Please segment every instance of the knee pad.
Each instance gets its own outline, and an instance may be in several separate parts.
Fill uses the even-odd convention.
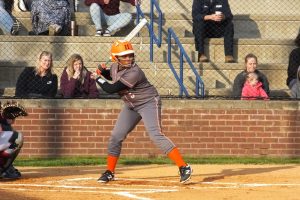
[[[12,155],[13,155],[16,150],[15,149],[11,149],[9,148],[5,150],[0,153],[0,157],[3,158],[10,158],[11,156]]]

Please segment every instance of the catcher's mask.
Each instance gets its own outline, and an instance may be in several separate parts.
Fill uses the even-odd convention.
[[[116,62],[123,67],[131,67],[135,60],[134,59],[134,51],[131,43],[127,41],[122,40],[118,40],[114,42],[111,49],[111,60],[114,62]]]

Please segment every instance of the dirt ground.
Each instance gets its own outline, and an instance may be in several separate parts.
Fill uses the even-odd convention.
[[[193,199],[216,200],[252,200],[256,199],[271,200],[300,200],[300,165],[192,165],[193,171],[192,179],[186,184],[180,184],[177,166],[169,165],[120,166],[116,169],[116,180],[106,184],[100,183],[96,181],[104,169],[104,166],[72,167],[49,167],[45,168],[29,167],[17,167],[22,172],[23,178],[12,181],[0,180],[0,200],[51,200],[55,199],[72,200],[129,200],[133,199],[144,200],[164,200],[168,199],[177,200],[189,200]]]

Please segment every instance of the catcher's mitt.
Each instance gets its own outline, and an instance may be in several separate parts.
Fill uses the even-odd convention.
[[[16,102],[7,102],[6,104],[2,105],[0,103],[1,108],[1,110],[0,108],[2,118],[9,119],[14,119],[20,116],[27,116],[28,114],[23,106]]]

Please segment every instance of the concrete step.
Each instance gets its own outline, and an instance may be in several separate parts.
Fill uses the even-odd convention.
[[[286,1],[278,0],[244,0],[240,1],[234,0],[229,0],[229,2],[231,9],[234,14],[267,14],[265,13],[272,14],[282,14],[289,15],[293,13],[299,13],[300,2],[297,0],[284,0]],[[161,12],[170,12],[186,14],[187,13],[191,13],[193,0],[171,0],[165,1],[161,0],[157,0],[160,6]],[[121,2],[121,7],[120,7],[122,11],[135,12],[134,8],[126,3]],[[150,12],[150,1],[143,1],[141,5],[143,12]],[[88,12],[90,8],[84,5],[84,1],[80,1],[79,7],[78,11],[83,12]]]
[[[216,89],[212,89],[206,90],[206,93],[204,93],[208,96],[216,96],[216,98],[227,98],[231,96],[232,95],[232,91],[231,89],[223,88],[221,88]],[[291,93],[289,89],[283,89],[279,90],[270,90],[270,95],[268,96],[272,99],[273,98],[289,98],[291,97]]]
[[[47,50],[54,53],[54,60],[67,60],[70,55],[74,53],[80,53],[86,61],[94,61],[105,62],[110,55],[109,52],[113,41],[122,38],[116,37],[105,38],[103,37],[81,37],[37,36],[2,36],[0,39],[1,49],[3,49],[0,53],[0,60],[8,62],[27,62],[33,60],[35,61],[37,56],[41,50]],[[288,63],[288,56],[292,49],[294,48],[292,40],[277,40],[255,39],[236,39],[234,42],[234,56],[237,62],[242,63],[244,62],[244,56],[251,52],[257,55],[260,63]],[[206,41],[206,53],[212,62],[224,62],[224,51],[223,38],[219,39],[210,39]],[[149,38],[143,37],[137,37],[132,40],[136,54],[136,59],[141,62],[145,61],[149,61]],[[195,62],[197,61],[197,53],[195,51],[193,38],[179,38],[188,56]],[[155,62],[167,62],[167,45],[164,41],[161,47],[162,48],[154,47],[154,56]],[[177,45],[172,45],[172,58],[174,62],[177,62],[180,51]]]
[[[194,66],[198,73],[201,77],[205,85],[205,90],[226,89],[231,90],[234,80],[237,74],[244,70],[244,66],[237,63],[204,63],[206,64],[193,63]],[[178,92],[179,88],[178,83],[175,78],[167,63],[160,63],[138,62],[139,66],[141,67],[152,84],[160,90],[168,91],[168,95],[170,93]],[[287,66],[280,64],[260,64],[258,67],[268,78],[271,90],[284,90],[288,89],[286,85],[285,86]],[[17,78],[25,66],[35,66],[33,60],[25,65],[21,63],[0,63],[0,83],[1,87],[14,87],[16,83]],[[184,63],[184,84],[192,95],[195,89],[195,75],[187,63]],[[60,79],[60,77],[65,66],[65,62],[61,61],[55,61],[53,71]],[[95,70],[98,63],[96,62],[85,62],[85,66],[91,71]],[[173,63],[173,66],[179,75],[179,63]]]
[[[234,18],[235,34],[235,38],[255,38],[278,39],[294,39],[297,35],[300,24],[300,14],[296,15],[235,15]],[[163,18],[163,27],[164,37],[166,37],[168,28],[172,27],[175,31],[178,37],[193,37],[192,30],[192,16],[185,14],[185,15],[177,13],[164,13]],[[76,22],[78,26],[78,36],[91,36],[95,34],[95,28],[88,12],[76,12],[73,17]],[[16,12],[15,15],[21,23],[20,35],[28,35],[28,33],[32,28],[30,16],[30,12]],[[128,26],[117,33],[117,36],[125,36],[133,29],[135,25],[133,20]],[[141,31],[141,36],[148,36],[149,34],[148,29],[146,28]],[[135,20],[135,13],[134,18]]]
[[[293,39],[297,36],[298,30],[300,26],[300,15],[298,20],[296,22],[292,16],[290,20],[282,21],[270,20],[266,19],[258,21],[253,21],[249,19],[244,20],[244,17],[234,19],[234,25],[235,31],[234,38],[251,38],[274,39]],[[192,30],[192,21],[182,20],[168,20],[163,26],[162,30],[164,39],[166,38],[168,33],[168,28],[172,28],[175,32],[178,37],[194,37]],[[78,28],[79,32],[78,35],[83,36],[90,36],[95,34],[95,25],[79,25]],[[128,34],[135,26],[133,21],[127,27],[115,34],[119,36],[124,36]],[[149,36],[149,32],[147,28],[145,28],[140,31],[141,36]],[[158,34],[158,24],[154,24],[154,30],[155,34]]]
[[[277,14],[283,15],[298,14],[299,12],[300,2],[297,0],[253,0],[229,0],[229,4],[231,8],[233,14],[262,14],[279,15]],[[164,13],[169,12],[184,14],[192,14],[192,8],[193,0],[170,0],[166,1],[162,0],[157,0],[160,6],[160,8]],[[142,9],[145,12],[149,11],[149,3],[143,0]]]

